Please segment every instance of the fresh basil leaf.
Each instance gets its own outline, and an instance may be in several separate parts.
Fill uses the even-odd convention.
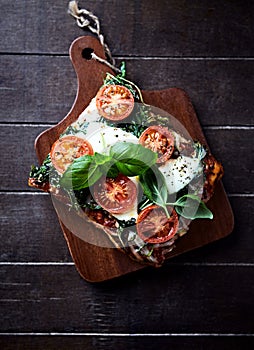
[[[144,162],[138,161],[135,159],[124,159],[124,160],[116,162],[115,164],[121,174],[128,176],[136,176],[141,174],[147,169],[147,165]]]
[[[99,167],[95,162],[92,162],[89,168],[88,172],[87,183],[86,187],[92,186],[95,182],[97,182],[104,173],[103,169],[100,165]]]
[[[119,172],[119,170],[115,164],[112,165],[108,168],[107,169],[106,173],[107,175],[105,176],[109,177],[114,178],[118,176]]]
[[[112,159],[112,157],[107,155],[102,154],[95,152],[94,157],[93,155],[94,162],[98,165],[102,165],[107,163],[111,161]]]
[[[71,188],[74,190],[79,190],[88,187],[93,184],[102,176],[102,172],[100,170],[98,166],[93,160],[93,155],[85,155],[74,160],[74,161],[67,169],[63,175],[60,181],[60,185],[66,188]]]
[[[140,177],[140,182],[143,189],[144,193],[148,198],[149,199],[156,204],[165,208],[167,204],[168,193],[164,177],[158,168],[154,166],[145,171]]]
[[[98,168],[102,174],[103,175],[107,177],[110,177],[115,178],[119,173],[119,172],[118,168],[117,168],[115,163],[111,160],[107,162],[106,162],[103,164],[98,165]]]
[[[133,176],[140,175],[147,169],[156,163],[157,157],[156,153],[146,148],[139,144],[134,144],[127,142],[118,142],[112,146],[110,150],[110,156],[116,161],[116,165],[119,170],[119,172],[127,176]]]
[[[94,156],[94,160],[95,162],[98,166],[98,170],[107,177],[116,177],[119,173],[119,171],[115,164],[115,162],[112,158],[111,156],[98,153],[95,153]]]
[[[130,142],[116,142],[110,149],[110,153],[111,157],[117,160],[130,159],[136,158],[134,159],[137,161],[144,161],[144,159],[146,163],[149,167],[156,163],[157,158],[157,154],[149,149],[142,146],[142,145],[138,144],[134,144]]]
[[[175,209],[179,215],[180,215],[188,219],[195,220],[193,219],[202,218],[213,219],[213,215],[212,213],[200,199],[199,197],[195,195],[188,194],[181,197],[174,203],[175,207]]]
[[[199,205],[198,209],[196,213],[195,218],[202,218],[213,219],[213,214],[207,207],[204,203],[204,202],[201,201]]]
[[[177,201],[171,204],[178,206],[182,206],[182,207],[186,205],[186,202],[188,198],[199,203],[201,200],[199,196],[192,194],[186,194],[177,199]]]

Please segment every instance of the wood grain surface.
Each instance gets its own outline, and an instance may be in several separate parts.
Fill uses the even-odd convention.
[[[96,227],[69,210],[66,206],[55,202],[56,211],[73,260],[81,276],[86,280],[92,282],[100,282],[114,278],[136,271],[146,266],[135,262],[126,255],[113,248],[102,229]],[[74,122],[96,94],[102,84],[107,72],[114,73],[106,65],[91,59],[84,58],[83,53],[87,48],[91,49],[97,56],[105,58],[102,46],[97,39],[87,36],[83,36],[74,41],[70,49],[70,57],[76,71],[78,82],[78,89],[76,98],[70,112],[61,122],[40,134],[35,140],[35,148],[40,164],[45,159],[53,144],[60,136],[66,128]],[[214,216],[214,220],[199,220],[191,223],[188,235],[176,241],[176,248],[169,254],[170,258],[225,237],[232,232],[234,224],[233,213],[222,184],[219,182],[214,195],[208,205]],[[144,102],[152,106],[157,107],[175,117],[178,123],[174,127],[179,133],[186,129],[194,140],[199,140],[203,145],[207,143],[189,97],[184,90],[177,88],[170,88],[165,90],[147,91],[142,91]]]
[[[221,349],[225,350],[253,349],[254,330],[253,275],[254,264],[252,224],[254,200],[253,187],[253,135],[254,125],[253,104],[254,78],[253,1],[190,1],[172,0],[166,1],[144,0],[79,1],[79,5],[93,11],[101,19],[103,33],[118,62],[126,61],[128,77],[147,91],[177,87],[184,89],[190,97],[212,151],[223,163],[225,170],[224,182],[235,216],[235,227],[232,234],[223,239],[169,260],[163,268],[155,271],[149,268],[99,286],[88,284],[77,274],[48,196],[28,189],[26,180],[30,165],[37,162],[32,143],[38,134],[57,123],[67,114],[75,99],[77,84],[75,73],[68,56],[69,47],[74,39],[84,34],[66,13],[68,1],[12,0],[1,3],[0,92],[1,150],[0,187],[1,205],[0,292],[1,314],[0,345],[1,349],[132,349]]]

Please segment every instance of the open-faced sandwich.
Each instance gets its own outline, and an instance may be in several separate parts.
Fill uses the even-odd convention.
[[[205,204],[213,194],[216,184],[223,174],[223,167],[198,140],[193,140],[181,124],[173,117],[167,113],[144,103],[141,92],[136,85],[125,79],[123,75],[113,76],[108,74],[103,85],[96,95],[74,123],[72,123],[52,146],[49,154],[40,167],[32,167],[29,179],[29,185],[51,193],[59,200],[80,214],[87,220],[101,229],[115,246],[137,261],[156,266],[160,266],[174,246],[176,239],[187,232],[191,220],[202,218],[212,219],[213,215]]]

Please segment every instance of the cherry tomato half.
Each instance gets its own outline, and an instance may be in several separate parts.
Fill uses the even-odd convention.
[[[72,135],[68,135],[61,138],[56,141],[53,145],[51,149],[50,155],[52,163],[58,172],[64,173],[68,167],[75,159],[85,155],[91,155],[94,153],[91,144],[87,141],[81,138]]]
[[[116,85],[106,85],[99,90],[96,97],[96,104],[99,114],[105,118],[112,121],[117,121],[122,120],[128,117],[132,111],[134,106],[134,98],[132,94],[129,89],[124,86]]]
[[[174,137],[167,127],[158,126],[154,125],[147,128],[141,135],[139,139],[139,143],[145,147],[157,153],[158,155],[157,163],[162,163],[168,160],[171,156],[174,150]]]
[[[137,197],[137,189],[135,183],[127,177],[121,174],[120,174],[115,178],[103,178],[98,181],[94,186],[94,198],[97,203],[108,212],[118,214],[126,212],[132,208],[134,204]]]
[[[151,205],[140,212],[140,213],[137,219],[137,232],[141,239],[146,242],[155,244],[158,243],[163,243],[171,239],[176,233],[178,229],[178,218],[177,214],[174,209],[168,206],[168,210],[171,216],[168,218],[163,208],[156,205]]]

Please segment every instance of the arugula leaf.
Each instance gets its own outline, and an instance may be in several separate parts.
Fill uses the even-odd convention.
[[[171,203],[171,205],[174,205],[176,210],[178,214],[188,219],[192,219],[193,220],[199,218],[204,218],[213,219],[213,214],[201,200],[198,196],[190,194],[188,194],[179,198],[175,203]]]
[[[106,77],[104,80],[104,85],[120,85],[124,86],[130,90],[135,99],[140,100],[142,103],[143,101],[142,95],[140,90],[133,82],[126,79],[125,77],[126,73],[125,64],[126,63],[122,62],[120,75],[119,74],[115,76],[110,73],[107,73]]]
[[[127,142],[118,142],[111,147],[110,152],[111,157],[117,162],[115,164],[119,171],[119,172],[127,176],[135,176],[140,175],[150,167],[156,163],[157,157],[156,153],[146,148],[139,144],[134,144]]]

